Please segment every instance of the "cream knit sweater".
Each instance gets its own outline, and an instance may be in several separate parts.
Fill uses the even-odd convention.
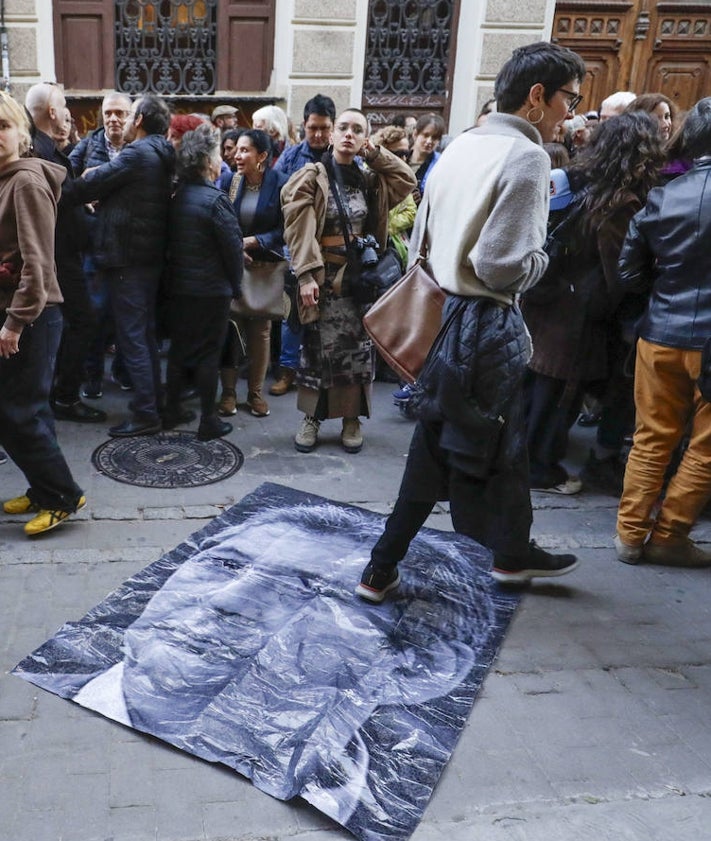
[[[547,266],[547,257],[542,248],[545,241],[549,199],[550,159],[542,147],[540,133],[530,124],[517,116],[493,113],[483,126],[460,135],[448,146],[428,179],[425,194],[417,215],[410,246],[411,262],[418,254],[428,207],[429,268],[440,285],[447,292],[460,295],[491,297],[505,304],[513,303],[515,295],[535,285]]]

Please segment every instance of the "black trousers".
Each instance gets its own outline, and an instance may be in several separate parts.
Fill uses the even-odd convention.
[[[526,375],[524,387],[528,454],[530,466],[531,482],[533,487],[549,487],[565,481],[568,477],[567,472],[561,464],[567,453],[569,442],[569,431],[579,414],[584,394],[584,386],[577,385],[573,394],[566,395],[567,384],[565,380],[550,377],[528,370]]]
[[[86,363],[91,343],[96,331],[96,317],[80,261],[58,264],[58,280],[64,300],[60,306],[64,322],[64,327],[55,372],[54,399],[62,403],[68,404],[76,402],[79,398],[79,391],[84,378]]]
[[[198,391],[203,419],[214,414],[219,368],[227,331],[231,299],[227,297],[205,297],[177,295],[170,300],[168,311],[168,321],[170,337],[170,349],[168,354],[166,405],[169,410],[178,408],[181,393],[187,375]]]

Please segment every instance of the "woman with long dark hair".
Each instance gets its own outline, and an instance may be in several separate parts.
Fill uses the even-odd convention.
[[[293,270],[298,278],[300,315],[304,328],[297,378],[298,392],[297,404],[304,418],[295,438],[295,446],[298,452],[310,452],[316,447],[320,422],[328,418],[343,418],[341,442],[346,452],[355,453],[361,449],[363,441],[359,417],[370,417],[372,383],[374,372],[374,349],[362,325],[362,309],[354,299],[346,275],[348,245],[353,237],[374,236],[381,250],[386,248],[389,209],[404,199],[415,187],[415,179],[406,163],[383,147],[371,145],[366,116],[357,109],[348,109],[337,118],[332,134],[332,147],[324,155],[321,163],[307,165],[294,174],[282,191],[286,238]],[[363,172],[354,160],[360,155],[367,161],[369,171]],[[343,212],[349,231],[344,230],[339,203]]]
[[[427,180],[434,167],[442,154],[437,150],[445,132],[445,122],[439,115],[431,113],[419,116],[413,131],[413,140],[409,163],[417,179],[417,191],[415,198],[418,205],[424,192]]]
[[[711,553],[696,545],[688,535],[711,497],[711,286],[708,279],[711,268],[708,245],[711,226],[711,98],[703,98],[691,109],[684,126],[682,150],[695,163],[687,173],[652,191],[645,208],[636,215],[630,225],[620,259],[621,288],[642,294],[649,302],[638,325],[634,389],[636,422],[633,444],[626,468],[614,542],[618,560],[633,564],[643,561],[665,565],[698,567],[711,565]],[[658,501],[675,452],[686,432],[690,440],[667,486],[661,505]]]
[[[590,143],[567,172],[575,193],[564,235],[567,258],[551,266],[541,283],[523,297],[522,311],[533,340],[533,356],[529,362],[526,386],[527,435],[532,489],[570,495],[583,487],[579,478],[569,475],[561,463],[567,452],[569,427],[577,417],[586,388],[606,392],[603,417],[598,434],[609,455],[619,451],[626,428],[625,411],[632,412],[630,383],[623,378],[622,365],[628,350],[614,315],[619,300],[617,290],[617,261],[630,219],[643,206],[649,189],[655,185],[664,157],[662,141],[655,118],[643,112],[631,112],[609,119],[599,126]]]

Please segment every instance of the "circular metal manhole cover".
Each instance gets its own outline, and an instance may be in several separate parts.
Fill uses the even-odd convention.
[[[244,460],[243,454],[237,447],[221,438],[206,442],[199,441],[193,432],[167,431],[155,435],[111,439],[98,447],[92,455],[92,462],[99,472],[117,481],[137,486],[159,488],[182,488],[210,484],[230,477],[240,469]]]

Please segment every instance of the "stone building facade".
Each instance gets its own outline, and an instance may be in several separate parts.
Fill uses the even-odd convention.
[[[202,110],[208,110],[215,97],[227,101],[239,100],[257,105],[267,100],[281,104],[298,125],[303,102],[318,91],[332,96],[339,108],[362,104],[368,43],[369,18],[373,5],[387,6],[363,0],[272,0],[273,47],[267,85],[260,90],[238,90],[218,87]],[[423,0],[422,7],[452,8],[451,27],[444,106],[440,108],[448,119],[451,133],[471,125],[480,105],[491,95],[493,77],[515,46],[550,37],[556,0],[450,0]],[[76,90],[61,77],[61,50],[67,50],[65,29],[58,16],[63,0],[4,0],[6,25],[8,30],[12,90],[20,99],[28,86],[38,81],[56,81],[65,85],[71,106],[87,98],[96,100],[107,87],[98,79],[95,84]],[[67,4],[73,22],[80,16],[110,12],[111,0],[84,0]],[[75,44],[70,47],[73,55],[82,50],[81,39],[92,40],[82,28]],[[96,44],[86,44],[87,50],[96,49]]]

